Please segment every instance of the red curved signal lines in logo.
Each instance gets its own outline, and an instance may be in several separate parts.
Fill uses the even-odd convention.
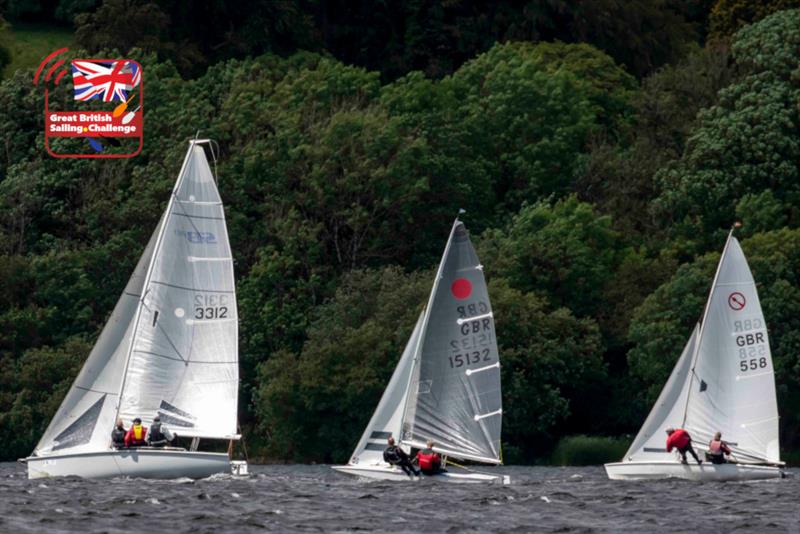
[[[41,73],[47,63],[48,63],[57,56],[68,51],[68,47],[64,47],[53,52],[46,56],[37,69],[34,78],[34,85],[38,84]],[[64,60],[59,60],[54,66],[49,69],[45,79],[47,81],[49,81],[50,77],[55,69],[64,64]],[[61,75],[60,73],[56,80],[60,80]]]

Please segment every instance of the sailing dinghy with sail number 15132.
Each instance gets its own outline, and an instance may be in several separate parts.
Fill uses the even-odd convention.
[[[501,464],[500,438],[502,415],[500,364],[495,334],[493,315],[483,271],[464,224],[456,218],[439,266],[427,306],[421,314],[385,391],[348,464],[332,467],[337,471],[362,477],[386,480],[411,480],[401,469],[384,461],[383,453],[389,437],[394,437],[408,454],[412,448],[424,448],[428,439],[434,442],[433,450],[447,457],[491,464]],[[508,476],[478,472],[465,467],[450,468],[427,478],[460,483],[510,482]]]
[[[231,471],[228,454],[197,451],[199,439],[236,440],[237,424],[238,366],[238,328],[233,266],[221,199],[203,148],[208,140],[193,140],[190,145],[166,209],[124,291],[79,374],[31,456],[21,461],[27,463],[29,478],[68,476],[103,478],[119,476],[157,478],[202,477]],[[194,437],[190,450],[175,447],[112,449],[110,434],[118,417],[128,426],[137,416],[148,427],[157,414],[163,424],[181,437]]]
[[[774,373],[766,326],[754,280],[741,247],[731,229],[719,262],[701,322],[696,326],[658,399],[622,461],[604,465],[609,479],[628,480],[663,478],[680,478],[692,480],[750,480],[782,477],[784,464],[780,461],[777,406]],[[708,462],[698,465],[693,461],[684,464],[665,449],[667,427],[687,429],[700,452],[718,430],[731,449],[730,462],[719,464]]]

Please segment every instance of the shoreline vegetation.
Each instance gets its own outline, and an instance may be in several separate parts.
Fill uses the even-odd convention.
[[[768,329],[778,396],[782,452],[788,463],[800,463],[800,53],[800,8],[800,2],[702,0],[621,3],[601,0],[531,14],[504,0],[489,9],[477,2],[381,4],[368,10],[330,9],[297,1],[218,2],[196,20],[174,4],[133,0],[0,2],[0,18],[13,22],[0,32],[0,47],[9,51],[0,92],[0,460],[29,455],[96,340],[165,206],[185,145],[198,132],[219,142],[217,168],[235,263],[240,341],[240,420],[252,458],[301,463],[345,463],[378,401],[430,289],[443,241],[459,208],[485,269],[497,327],[503,388],[504,459],[511,464],[591,464],[620,459],[654,402],[702,311],[726,233],[733,222],[756,281]],[[66,45],[65,64],[75,57],[126,57],[143,64],[145,144],[140,155],[130,160],[51,159],[43,149],[43,91],[31,79],[44,54]],[[50,93],[52,109],[75,109],[70,76]]]

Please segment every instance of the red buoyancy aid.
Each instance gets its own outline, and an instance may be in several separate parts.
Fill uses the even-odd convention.
[[[673,433],[669,435],[667,439],[666,446],[668,452],[672,450],[672,448],[676,448],[680,450],[686,447],[690,440],[690,436],[685,430],[681,429],[676,429]]]
[[[441,458],[439,454],[432,451],[420,451],[417,456],[418,461],[420,469],[427,471],[431,471],[439,469],[441,466]]]

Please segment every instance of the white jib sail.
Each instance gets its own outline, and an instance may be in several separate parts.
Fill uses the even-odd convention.
[[[351,457],[350,463],[361,465],[384,465],[383,452],[387,446],[387,440],[391,435],[399,442],[401,436],[402,422],[402,414],[408,392],[408,385],[413,363],[413,357],[415,352],[424,318],[424,310],[420,315],[398,363],[378,405]]]
[[[754,280],[738,240],[731,235],[722,254],[701,327],[691,379],[684,425],[696,443],[706,444],[717,430],[722,432],[723,439],[730,444],[736,460],[746,462],[779,462],[778,416],[773,367],[766,326]]]
[[[233,265],[222,203],[202,146],[192,141],[170,199],[145,282],[120,395],[119,415],[127,423],[139,416],[148,425],[157,413],[165,425],[180,435],[228,439],[236,435],[238,383],[238,324]]]
[[[97,451],[107,449],[110,444],[110,433],[113,428],[118,396],[129,345],[132,327],[146,274],[160,227],[159,223],[125,288],[84,365],[32,454],[39,456],[52,453]]]
[[[666,435],[665,430],[670,427],[680,427],[683,420],[690,382],[690,373],[699,327],[698,323],[693,331],[670,376],[639,432],[625,455],[623,461],[643,461],[652,460],[661,461],[665,459],[666,445]]]

